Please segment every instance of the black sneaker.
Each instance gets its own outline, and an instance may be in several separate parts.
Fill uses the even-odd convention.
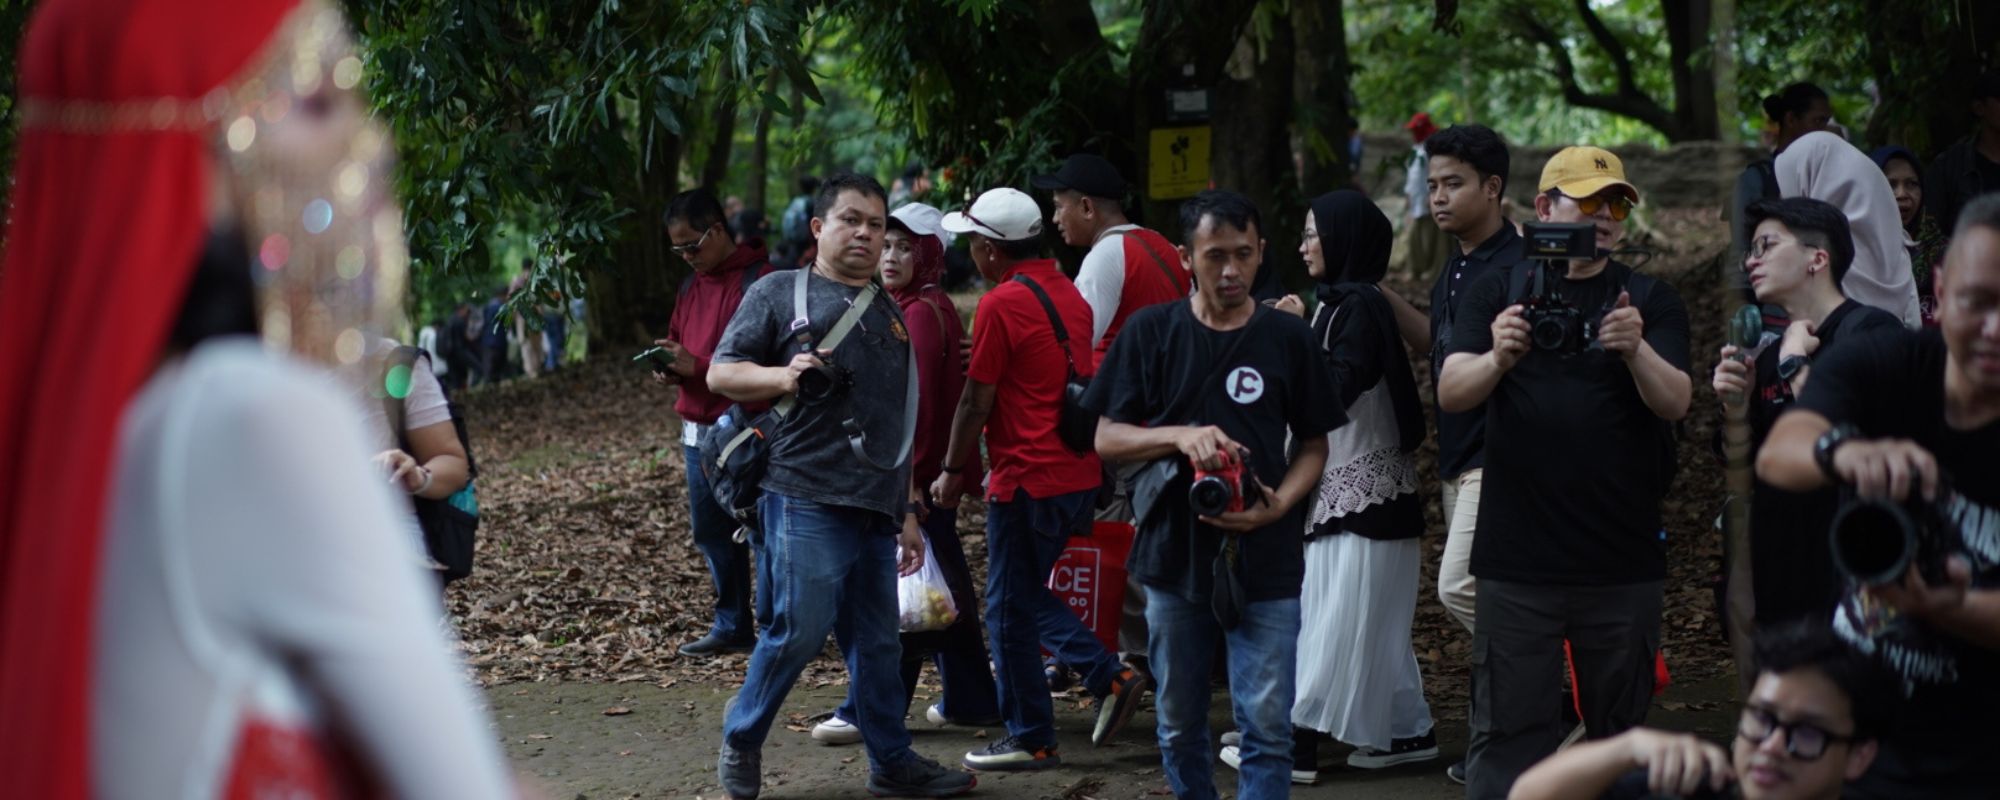
[[[740,751],[732,748],[725,742],[721,748],[718,763],[718,773],[722,789],[733,800],[754,800],[758,797],[761,786],[761,751]]]
[[[1092,746],[1100,746],[1114,736],[1128,722],[1138,706],[1140,697],[1151,688],[1151,681],[1145,673],[1127,667],[1114,679],[1110,694],[1099,698],[1097,718],[1091,736]]]
[[[1461,760],[1448,767],[1445,774],[1451,780],[1460,785],[1465,785],[1467,782],[1466,771],[1466,761]]]
[[[1022,771],[1046,769],[1060,765],[1061,761],[1055,745],[1037,746],[1027,746],[1014,737],[1010,736],[993,743],[982,749],[970,752],[963,759],[964,766],[975,771]]]
[[[707,656],[728,653],[748,652],[754,649],[755,639],[730,640],[712,633],[694,641],[680,646],[677,651],[683,656]]]
[[[1373,748],[1358,749],[1349,755],[1347,762],[1350,767],[1361,769],[1380,769],[1406,763],[1430,760],[1438,757],[1439,751],[1434,733],[1428,733],[1420,737],[1393,739],[1391,748],[1386,751]]]
[[[947,797],[969,792],[976,784],[976,778],[968,773],[950,770],[929,759],[914,755],[911,759],[899,765],[871,773],[866,788],[875,797]]]

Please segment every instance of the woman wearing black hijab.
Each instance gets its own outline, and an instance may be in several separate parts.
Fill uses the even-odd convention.
[[[1294,708],[1294,781],[1309,782],[1316,778],[1316,741],[1324,734],[1356,746],[1348,765],[1366,770],[1437,757],[1438,750],[1410,637],[1422,552],[1419,541],[1424,528],[1414,453],[1424,436],[1424,420],[1408,358],[1395,327],[1392,309],[1376,285],[1386,274],[1393,237],[1391,222],[1364,194],[1342,189],[1312,201],[1300,251],[1318,285],[1312,326],[1335,377],[1338,398],[1351,423],[1328,434],[1329,459],[1309,512]],[[1288,301],[1278,307],[1291,311],[1299,306]]]

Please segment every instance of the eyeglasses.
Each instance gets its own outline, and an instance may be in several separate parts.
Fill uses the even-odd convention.
[[[1310,244],[1320,238],[1319,233],[1315,230],[1308,229],[1302,234],[1301,239],[1302,243]]]
[[[1738,734],[1752,744],[1761,744],[1777,731],[1783,731],[1785,736],[1785,752],[1793,758],[1803,761],[1818,760],[1832,744],[1854,742],[1856,737],[1849,735],[1836,735],[1809,723],[1799,722],[1783,723],[1767,709],[1745,706],[1740,719]]]
[[[1616,221],[1624,221],[1630,214],[1635,204],[1631,199],[1622,195],[1599,195],[1581,198],[1572,198],[1585,216],[1594,216],[1608,205],[1611,218]]]
[[[1789,239],[1775,235],[1767,235],[1753,240],[1747,254],[1752,258],[1761,259],[1765,257],[1779,245],[1785,243]],[[1816,246],[1795,238],[1789,240],[1804,248],[1821,249]]]
[[[703,245],[708,235],[713,232],[714,228],[710,226],[695,243],[683,245],[675,244],[670,246],[671,250],[684,258],[690,257],[697,252]]]

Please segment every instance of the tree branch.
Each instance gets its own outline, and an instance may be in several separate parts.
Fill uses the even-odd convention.
[[[1679,140],[1681,131],[1678,120],[1657,102],[1621,78],[1620,90],[1614,94],[1592,93],[1585,90],[1578,80],[1575,67],[1561,38],[1555,31],[1535,19],[1531,11],[1521,6],[1514,6],[1512,16],[1528,39],[1547,48],[1554,62],[1553,73],[1562,89],[1566,103],[1573,106],[1597,109],[1632,118],[1659,130],[1671,140]],[[1630,69],[1628,61],[1623,68]]]
[[[1643,96],[1637,85],[1634,68],[1627,49],[1589,5],[1589,0],[1575,0],[1575,7],[1592,37],[1613,62],[1618,76],[1620,94],[1627,95]]]

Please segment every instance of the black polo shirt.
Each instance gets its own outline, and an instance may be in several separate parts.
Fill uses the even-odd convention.
[[[1430,318],[1433,346],[1431,351],[1433,394],[1433,408],[1436,415],[1438,434],[1438,469],[1440,478],[1450,480],[1466,470],[1482,468],[1484,464],[1485,425],[1486,414],[1484,406],[1459,413],[1447,413],[1436,405],[1436,384],[1450,344],[1454,320],[1467,288],[1489,271],[1514,264],[1522,259],[1523,243],[1513,223],[1503,218],[1499,229],[1467,254],[1454,245],[1454,250],[1441,269],[1430,295]]]

